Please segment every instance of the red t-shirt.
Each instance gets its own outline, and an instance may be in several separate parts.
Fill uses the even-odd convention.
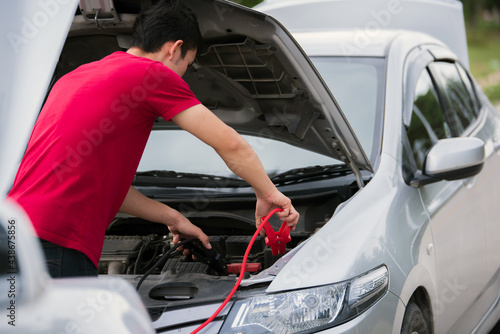
[[[116,52],[98,61],[83,65],[64,76],[55,84],[37,120],[9,196],[22,206],[30,218],[39,237],[59,245],[78,250],[86,254],[97,267],[101,252],[106,229],[118,211],[129,189],[156,117],[160,116],[167,120],[184,110],[200,103],[180,76],[159,62],[121,52]]]

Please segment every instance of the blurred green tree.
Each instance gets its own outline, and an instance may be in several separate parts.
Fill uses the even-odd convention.
[[[500,10],[500,0],[485,0],[485,6],[486,8],[492,10],[490,9],[497,8],[495,9]]]
[[[464,12],[465,19],[470,23],[472,27],[475,27],[477,23],[481,16],[482,12],[486,9],[491,10],[495,9],[500,11],[500,0],[461,0],[463,4]]]
[[[464,16],[466,20],[472,27],[476,26],[483,8],[484,8],[484,2],[490,0],[461,0],[463,4],[464,12]]]

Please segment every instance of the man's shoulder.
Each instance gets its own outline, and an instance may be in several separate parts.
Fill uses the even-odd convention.
[[[122,51],[117,51],[99,60],[82,65],[65,75],[63,79],[72,81],[73,80],[81,81],[90,80],[97,80],[101,81],[106,80],[124,80],[129,82],[137,80],[141,80],[148,73],[155,62],[149,59],[134,56]]]
[[[110,66],[120,68],[124,68],[131,76],[133,73],[142,75],[145,77],[153,76],[155,78],[167,78],[174,79],[174,81],[183,81],[181,77],[179,76],[172,70],[160,62],[144,57],[137,56],[124,52],[118,51],[102,59],[102,62],[97,65],[100,66]]]

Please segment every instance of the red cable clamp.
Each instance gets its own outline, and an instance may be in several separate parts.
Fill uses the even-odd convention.
[[[217,317],[220,312],[227,304],[238,288],[244,276],[245,270],[247,267],[247,260],[251,249],[260,231],[264,228],[268,237],[266,237],[266,244],[270,246],[272,251],[273,255],[284,254],[287,242],[292,241],[289,233],[290,229],[284,221],[280,229],[276,234],[267,220],[275,213],[283,210],[279,208],[275,209],[266,216],[261,218],[261,223],[255,232],[251,240],[250,241],[243,258],[243,261],[241,265],[239,278],[231,291],[224,301],[212,316],[194,330],[191,334],[197,333]]]
[[[280,254],[284,254],[286,249],[286,244],[291,241],[290,228],[284,220],[281,227],[278,232],[275,232],[272,227],[268,221],[271,215],[278,211],[283,211],[281,210],[275,209],[271,214],[266,217],[261,217],[261,224],[264,224],[264,229],[266,233],[267,237],[265,239],[266,245],[270,246],[273,256]]]

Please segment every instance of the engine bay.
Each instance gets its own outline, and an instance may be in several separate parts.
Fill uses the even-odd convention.
[[[217,302],[231,290],[238,278],[246,249],[256,229],[254,217],[255,207],[255,197],[247,189],[238,196],[223,196],[217,191],[205,197],[201,206],[200,196],[184,194],[180,200],[178,190],[175,197],[157,199],[179,211],[209,236],[212,249],[207,251],[197,240],[186,240],[182,248],[189,250],[189,254],[177,249],[172,240],[172,236],[167,226],[120,213],[108,227],[98,268],[99,275],[118,275],[131,283],[138,291],[153,320],[168,308],[197,304]],[[264,234],[257,236],[248,256],[244,279],[252,278],[270,269],[283,256],[306,240],[330,220],[337,206],[357,191],[353,175],[310,183],[317,186],[310,194],[301,186],[293,185],[284,187],[301,216],[295,230],[290,232],[291,241],[286,244],[285,254],[273,255],[270,247],[266,243]],[[146,195],[152,197],[162,197],[156,192],[158,188],[137,188]],[[278,231],[282,222],[274,215],[269,221],[274,231]],[[257,284],[257,288],[263,288],[262,284]]]
[[[170,234],[151,233],[146,235],[106,235],[99,265],[99,274],[110,275],[143,275],[155,264],[157,263],[165,252],[174,247]],[[252,237],[251,235],[218,235],[209,237],[212,248],[212,253],[195,241],[185,246],[197,259],[184,255],[180,251],[174,252],[171,257],[159,264],[155,274],[159,274],[169,271],[195,272],[210,275],[216,275],[235,274],[234,268],[242,262],[245,251]],[[258,236],[250,252],[248,262],[252,264],[247,267],[249,272],[257,272],[270,266],[280,257],[272,255],[270,247],[266,247],[265,237]],[[293,244],[287,245],[291,248],[304,238],[296,237]]]
[[[246,217],[235,214],[230,217],[222,217],[220,212],[213,211],[194,215],[185,214],[194,224],[202,228],[209,237],[213,249],[207,250],[195,239],[182,247],[188,249],[191,255],[185,255],[179,250],[173,251],[169,257],[158,263],[166,252],[171,249],[175,249],[171,234],[166,226],[121,214],[117,216],[108,229],[104,242],[98,270],[100,275],[143,275],[154,266],[156,267],[152,273],[158,275],[167,272],[186,272],[217,276],[224,276],[239,273],[236,269],[242,263],[245,252],[255,230],[255,222],[248,216],[253,215],[253,211],[248,210]],[[252,247],[248,258],[247,271],[254,274],[268,268],[281,256],[273,256],[271,248],[266,245],[265,236],[258,235]],[[291,240],[287,245],[287,251],[293,248],[306,239],[319,227],[326,222],[324,220],[308,227],[300,226],[291,233]],[[275,218],[270,224],[277,232],[282,222]]]

